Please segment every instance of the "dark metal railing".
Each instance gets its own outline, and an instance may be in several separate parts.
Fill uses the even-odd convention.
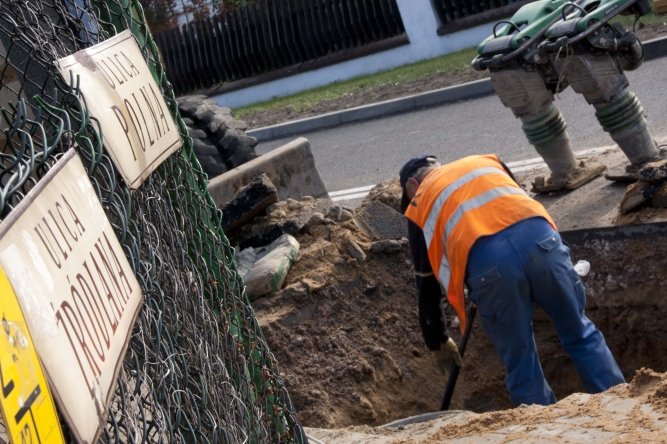
[[[401,36],[405,33],[396,0],[259,0],[219,16],[215,16],[192,22],[156,34],[156,40],[164,61],[169,79],[173,82],[176,93],[180,94],[254,76],[311,61],[339,52],[352,50]]]

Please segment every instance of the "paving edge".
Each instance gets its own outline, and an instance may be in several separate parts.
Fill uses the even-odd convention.
[[[328,113],[246,131],[247,135],[254,137],[260,142],[264,142],[314,131],[338,126],[349,123],[362,121],[426,108],[488,95],[495,92],[489,78],[484,79],[399,98]],[[644,48],[645,60],[651,60],[667,55],[667,36],[647,41],[643,44]]]
[[[231,170],[210,179],[208,183],[208,190],[217,207],[221,208],[234,197],[235,193],[243,186],[248,184],[261,173],[265,173],[276,188],[279,200],[284,200],[288,198],[299,198],[306,196],[321,198],[327,197],[328,193],[315,165],[309,141],[303,137],[299,137],[270,152],[242,164]]]

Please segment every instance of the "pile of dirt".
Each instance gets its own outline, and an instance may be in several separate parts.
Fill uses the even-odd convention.
[[[396,248],[374,253],[374,239],[352,216],[373,202],[382,202],[398,211],[400,192],[397,180],[377,185],[357,210],[330,205],[314,223],[311,219],[295,236],[302,246],[299,257],[289,274],[283,290],[253,302],[257,317],[303,424],[311,427],[337,428],[360,424],[375,426],[410,416],[438,410],[446,382],[435,366],[418,328],[415,290],[409,248],[404,239]],[[667,238],[646,237],[629,239],[592,239],[580,245],[571,245],[573,259],[586,258],[592,265],[592,272],[583,279],[590,295],[586,313],[602,330],[627,379],[640,367],[667,371],[667,358],[660,352],[667,340],[662,320],[667,316],[667,303],[662,296],[661,286],[667,277]],[[504,370],[487,337],[476,322],[468,347],[451,408],[483,413],[510,408],[510,403],[504,384]],[[574,366],[564,351],[549,319],[538,309],[534,323],[537,344],[546,376],[559,399],[582,390]],[[322,203],[315,200],[300,202],[291,200],[271,207],[266,220],[296,217],[307,213]],[[450,328],[450,334],[458,341],[458,328]],[[447,312],[449,323],[454,322],[452,312]]]
[[[639,369],[631,383],[618,386],[598,395],[575,394],[552,406],[521,406],[515,409],[487,413],[479,415],[468,412],[446,412],[433,418],[413,418],[399,426],[376,428],[362,426],[333,430],[310,428],[306,431],[310,437],[331,444],[355,442],[368,444],[409,443],[439,443],[502,442],[523,443],[546,442],[569,443],[596,442],[622,443],[633,442],[663,442],[667,428],[667,374],[655,372],[649,369]]]
[[[325,427],[341,427],[353,424],[381,424],[391,419],[430,410],[439,403],[439,395],[433,388],[434,380],[439,387],[444,387],[444,381],[433,365],[418,328],[412,269],[407,242],[398,242],[398,250],[373,253],[371,247],[374,239],[361,228],[353,218],[338,222],[328,217],[318,224],[309,223],[296,237],[301,246],[299,257],[288,275],[284,289],[268,297],[254,301],[253,306],[267,341],[279,364],[282,375],[303,424]],[[287,219],[309,211],[313,202],[292,202],[279,208]],[[389,202],[388,194],[377,190],[374,194]],[[357,245],[363,250],[365,258],[354,251],[352,245]]]
[[[243,119],[251,128],[259,128],[284,122],[341,110],[425,92],[460,84],[488,77],[488,72],[475,71],[471,66],[462,69],[445,72],[435,72],[412,81],[391,83],[379,85],[368,85],[344,96],[318,102],[313,104],[306,109],[297,109],[289,105],[275,107],[260,111],[244,114]],[[665,23],[658,23],[647,25],[638,23],[636,33],[642,42],[667,35],[667,19]]]

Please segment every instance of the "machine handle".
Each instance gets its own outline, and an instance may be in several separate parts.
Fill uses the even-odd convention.
[[[510,20],[501,20],[496,23],[493,28],[493,34],[494,38],[497,38],[496,29],[497,31],[497,26],[500,24],[508,24],[512,26],[515,30],[519,31],[519,26],[515,23]]]
[[[564,5],[563,6],[561,10],[562,14],[562,19],[565,20],[566,20],[566,10],[568,6],[570,6],[575,7],[575,8],[580,10],[583,14],[586,14],[586,10],[578,4],[574,3],[568,3]]]

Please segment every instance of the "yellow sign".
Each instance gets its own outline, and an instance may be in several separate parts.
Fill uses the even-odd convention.
[[[31,337],[58,406],[60,416],[68,424],[76,442],[96,442],[108,417],[108,410],[134,323],[142,302],[141,288],[98,198],[82,163],[74,149],[70,148],[0,224],[0,265],[11,283],[28,325]]]
[[[4,272],[0,269],[0,397],[0,404],[7,432],[12,443],[64,443],[57,414],[24,317],[12,287]]]

